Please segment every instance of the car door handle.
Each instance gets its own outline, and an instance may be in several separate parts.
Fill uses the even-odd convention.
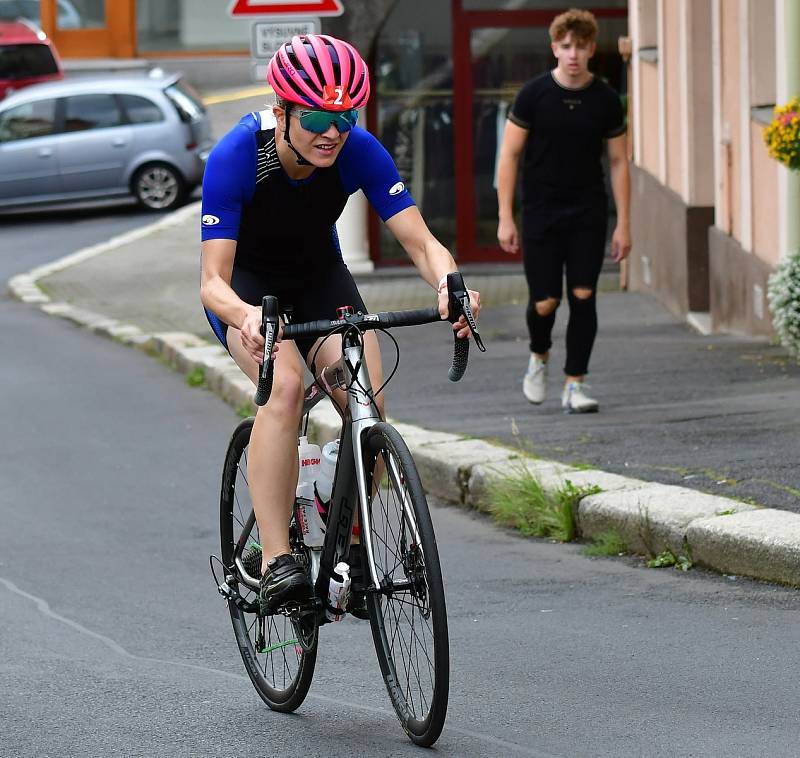
[[[126,140],[118,138],[113,140],[112,141],[112,146],[117,147],[125,147],[127,144]]]
[[[40,148],[39,153],[39,157],[44,158],[48,158],[52,157],[53,153],[52,149],[48,148]]]

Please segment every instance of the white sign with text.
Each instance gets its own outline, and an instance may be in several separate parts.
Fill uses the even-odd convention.
[[[298,18],[293,20],[283,20],[279,22],[269,21],[253,21],[251,29],[251,50],[253,58],[263,61],[271,59],[282,43],[289,40],[294,36],[320,33],[320,18]]]

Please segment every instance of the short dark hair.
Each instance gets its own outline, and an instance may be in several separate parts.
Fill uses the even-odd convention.
[[[573,33],[574,37],[585,42],[596,42],[598,27],[596,18],[590,11],[572,8],[554,18],[549,28],[549,32],[552,42],[557,42],[564,38],[569,32]]]

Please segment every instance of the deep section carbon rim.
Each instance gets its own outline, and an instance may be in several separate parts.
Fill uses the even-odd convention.
[[[397,431],[388,424],[378,423],[367,432],[365,452],[367,470],[373,480],[370,501],[372,550],[380,586],[371,588],[367,597],[374,642],[385,683],[397,715],[410,738],[417,744],[429,746],[439,737],[445,720],[449,686],[449,648],[445,600],[435,536],[423,489],[411,455]]]
[[[243,602],[227,601],[238,646],[249,676],[258,693],[271,709],[288,712],[295,710],[303,701],[309,689],[313,675],[317,650],[315,637],[310,650],[304,650],[290,619],[282,615],[261,617],[255,611],[258,601],[258,593],[239,580],[235,586]],[[260,542],[257,524],[248,529],[247,524],[252,508],[247,480],[248,443],[253,422],[251,417],[242,422],[235,431],[228,448],[224,466],[221,496],[220,519],[222,560],[228,572],[240,579],[239,570],[230,571],[233,561],[235,548],[247,530],[243,557],[245,565],[259,566]]]

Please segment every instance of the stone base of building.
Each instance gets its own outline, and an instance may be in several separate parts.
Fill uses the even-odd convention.
[[[688,207],[679,196],[641,168],[631,165],[632,195],[631,219],[633,246],[629,268],[629,288],[652,293],[675,314],[682,317],[689,312],[709,311],[709,265],[708,230],[714,219],[714,207]]]
[[[754,254],[745,251],[737,241],[717,228],[712,226],[708,233],[710,269],[710,307],[713,330],[749,336],[775,337],[767,301],[767,281],[772,269]]]

